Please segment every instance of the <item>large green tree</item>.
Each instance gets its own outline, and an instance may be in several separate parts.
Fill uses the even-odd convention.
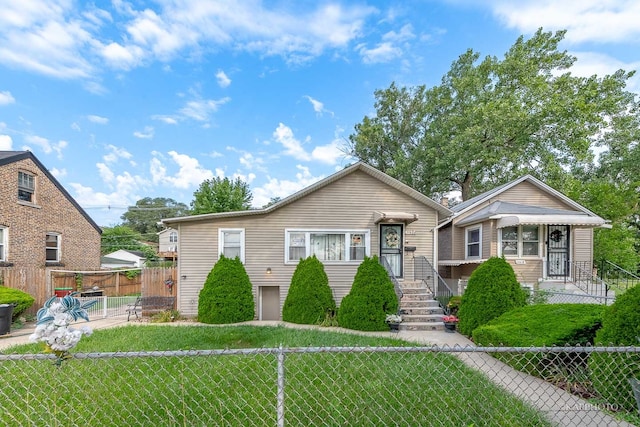
[[[161,219],[189,215],[189,208],[183,203],[178,202],[170,198],[159,197],[155,198],[146,197],[137,201],[135,206],[130,206],[127,211],[120,217],[123,221],[123,225],[128,227],[140,234],[142,239],[146,241],[158,242],[158,238],[157,233],[164,228],[159,223]]]
[[[120,250],[139,251],[144,253],[147,260],[153,260],[157,257],[154,248],[142,242],[142,237],[139,233],[127,226],[122,225],[118,225],[113,227],[105,227],[102,229],[101,242],[101,254],[108,254]]]
[[[531,173],[555,186],[562,183],[569,168],[591,164],[593,160],[592,148],[599,145],[605,147],[611,146],[612,138],[621,137],[632,128],[629,123],[637,120],[636,101],[633,94],[625,90],[626,82],[633,74],[621,70],[611,75],[585,78],[572,75],[571,68],[577,59],[558,47],[565,36],[564,30],[555,33],[538,30],[529,40],[521,36],[501,59],[490,55],[481,60],[478,53],[468,50],[455,61],[438,86],[399,87],[394,83],[387,89],[375,91],[376,116],[364,118],[350,137],[350,151],[352,155],[395,177],[422,192],[436,198],[452,190],[461,191],[463,200],[526,173]]]
[[[205,180],[194,193],[194,199],[191,203],[192,215],[200,214],[248,210],[251,206],[251,202],[253,197],[247,183],[238,178],[231,180],[227,178],[216,177],[216,178]]]

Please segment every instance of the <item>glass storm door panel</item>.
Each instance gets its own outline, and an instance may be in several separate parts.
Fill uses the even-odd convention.
[[[568,263],[570,250],[569,245],[569,226],[563,225],[550,225],[548,228],[547,245],[548,251],[547,255],[548,259],[548,277],[567,277],[569,272],[569,267]]]
[[[403,273],[403,254],[402,249],[403,235],[403,226],[398,224],[392,225],[380,225],[380,251],[381,257],[384,257],[390,266],[393,273],[396,277],[402,277]]]

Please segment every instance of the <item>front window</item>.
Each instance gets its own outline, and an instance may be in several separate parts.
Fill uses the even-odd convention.
[[[7,232],[6,228],[0,227],[0,261],[4,262],[5,261],[7,260],[7,253],[6,255],[7,249],[7,242]]]
[[[244,263],[245,250],[244,249],[244,229],[219,229],[219,253],[224,255],[225,257],[233,259],[237,257]]]
[[[501,243],[502,255],[509,257],[515,257],[538,256],[540,250],[539,245],[540,241],[539,236],[539,226],[535,225],[522,225],[520,226],[515,226],[502,228],[501,233]]]
[[[46,262],[51,263],[60,261],[60,235],[53,233],[47,233],[46,238]]]
[[[35,183],[35,176],[31,174],[24,172],[18,171],[18,200],[29,202],[34,202]]]
[[[286,262],[295,262],[308,257],[314,255],[321,261],[340,262],[344,262],[361,261],[370,253],[369,230],[359,230],[339,231],[329,230],[323,231],[317,230],[287,230],[286,235],[285,246]]]
[[[466,258],[480,258],[482,253],[481,246],[481,234],[482,229],[481,225],[479,226],[471,227],[466,230]]]

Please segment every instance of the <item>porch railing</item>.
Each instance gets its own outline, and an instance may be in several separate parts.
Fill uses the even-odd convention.
[[[602,296],[607,297],[610,287],[607,282],[598,277],[595,273],[591,263],[589,262],[575,262],[567,261],[569,270],[573,279],[573,283],[582,291],[589,295]],[[565,276],[565,281],[566,283],[569,279]]]
[[[597,273],[598,277],[609,285],[609,287],[617,293],[621,293],[636,285],[640,284],[640,276],[629,271],[607,260],[603,260],[597,267]]]
[[[402,289],[390,265],[385,257],[381,256],[379,259],[381,263],[387,272],[391,281],[394,285],[394,290],[398,299],[399,303],[403,295]]]
[[[426,286],[434,295],[434,299],[438,301],[441,307],[445,308],[453,294],[453,292],[425,256],[419,256],[414,258],[414,280],[423,282]]]

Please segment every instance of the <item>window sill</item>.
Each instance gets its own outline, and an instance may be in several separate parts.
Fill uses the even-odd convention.
[[[10,262],[8,262],[0,261],[0,267],[10,267],[14,266],[14,264]]]
[[[64,263],[58,262],[46,262],[45,265],[45,267],[64,267],[65,265]]]
[[[41,206],[30,202],[19,200],[16,202],[20,205],[21,205],[38,209],[41,209]]]

